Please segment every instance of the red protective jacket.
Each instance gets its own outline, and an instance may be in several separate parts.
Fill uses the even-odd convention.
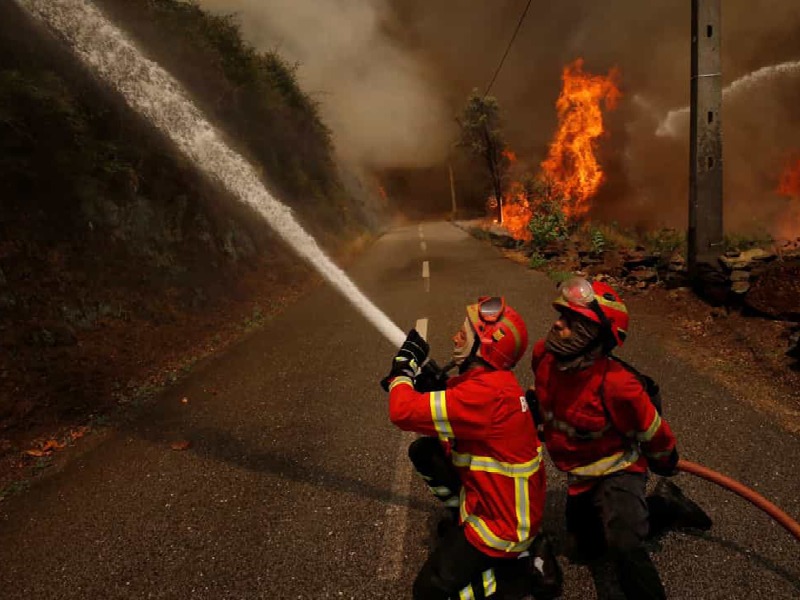
[[[491,557],[512,557],[528,548],[539,530],[544,508],[546,481],[539,440],[521,388],[512,372],[491,370],[478,367],[448,381],[446,391],[417,393],[408,377],[397,377],[390,384],[389,408],[391,421],[402,429],[440,438],[449,450],[449,454],[461,478],[460,518],[469,543]]]
[[[666,461],[675,446],[676,440],[667,422],[660,417],[639,380],[619,363],[606,357],[600,357],[589,367],[576,371],[559,371],[554,355],[546,351],[544,339],[534,345],[532,364],[535,380],[536,393],[544,423],[545,444],[556,467],[569,474],[569,494],[576,494],[591,488],[598,478],[619,471],[646,472],[648,461]]]

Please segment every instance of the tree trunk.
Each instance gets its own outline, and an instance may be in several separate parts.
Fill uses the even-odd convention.
[[[484,124],[484,133],[486,145],[486,153],[485,155],[490,173],[495,196],[498,207],[498,223],[502,224],[503,220],[502,213],[503,200],[502,195],[502,185],[500,177],[496,150],[493,143],[487,127]]]

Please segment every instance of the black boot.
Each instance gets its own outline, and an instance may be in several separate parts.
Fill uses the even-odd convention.
[[[547,534],[539,534],[534,541],[529,549],[528,568],[533,596],[537,600],[552,600],[561,596],[563,583],[563,572],[558,562],[552,542]]]
[[[688,498],[676,484],[663,477],[656,486],[652,494],[646,498],[649,511],[650,537],[655,537],[670,529],[689,529],[707,531],[712,527],[712,520],[700,506]]]
[[[444,513],[437,524],[437,534],[438,538],[442,538],[454,528],[459,526],[459,510],[452,508],[446,508]]]

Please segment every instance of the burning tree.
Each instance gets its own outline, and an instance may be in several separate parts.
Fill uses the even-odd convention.
[[[575,220],[584,216],[589,211],[589,201],[603,183],[605,176],[595,155],[597,140],[605,132],[604,128],[602,106],[607,110],[614,109],[621,95],[618,85],[619,71],[613,68],[607,76],[589,74],[583,71],[583,59],[578,59],[565,67],[562,74],[563,87],[556,104],[560,126],[550,146],[548,157],[541,164],[542,171],[553,180],[565,202],[564,210],[569,218]]]
[[[559,126],[550,145],[547,158],[542,162],[538,176],[529,175],[508,185],[502,197],[502,223],[514,238],[542,245],[564,236],[568,224],[581,220],[589,210],[589,202],[606,178],[596,156],[597,139],[604,134],[603,109],[612,110],[621,96],[618,86],[619,72],[613,68],[607,76],[584,73],[582,59],[578,59],[564,68],[562,76],[562,90],[556,104]],[[507,150],[502,153],[512,164],[515,160],[514,154]]]
[[[499,220],[503,223],[503,188],[511,158],[507,152],[506,144],[502,136],[498,102],[491,96],[481,96],[477,90],[473,90],[461,115],[457,118],[461,131],[461,139],[459,145],[466,148],[470,154],[484,161],[489,173],[494,197],[497,201]]]

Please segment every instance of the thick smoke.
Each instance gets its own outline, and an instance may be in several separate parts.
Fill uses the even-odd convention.
[[[200,0],[200,6],[216,13],[235,14],[246,38],[261,50],[276,50],[288,61],[299,64],[298,75],[304,88],[319,103],[325,123],[332,129],[339,152],[345,159],[370,168],[427,166],[441,160],[448,150],[453,134],[453,118],[432,85],[433,75],[424,61],[392,39],[388,31],[395,18],[385,0],[210,0]]]
[[[318,92],[325,116],[334,130],[340,149],[375,166],[396,169],[411,167],[442,168],[455,137],[453,119],[474,87],[484,91],[515,27],[526,0],[436,0],[200,0],[204,6],[226,12],[239,12],[246,35],[263,48],[276,49],[301,64],[299,72],[307,89]],[[492,91],[504,112],[507,138],[521,160],[534,167],[544,158],[556,125],[555,104],[563,65],[583,56],[587,72],[606,73],[616,65],[622,72],[623,101],[608,119],[609,136],[601,141],[601,156],[609,178],[596,199],[595,216],[648,224],[685,226],[688,189],[688,127],[679,128],[674,136],[655,135],[669,111],[689,104],[691,3],[674,0],[605,0],[561,0],[557,2],[534,2]],[[724,146],[726,225],[731,229],[770,227],[791,202],[773,193],[787,156],[800,149],[799,73],[765,78],[725,101],[722,116]],[[765,66],[800,60],[800,1],[774,0],[756,9],[749,0],[725,0],[723,8],[723,84],[728,84]],[[456,173],[457,182],[474,181],[474,173]],[[420,178],[418,195],[425,195],[427,178]]]

